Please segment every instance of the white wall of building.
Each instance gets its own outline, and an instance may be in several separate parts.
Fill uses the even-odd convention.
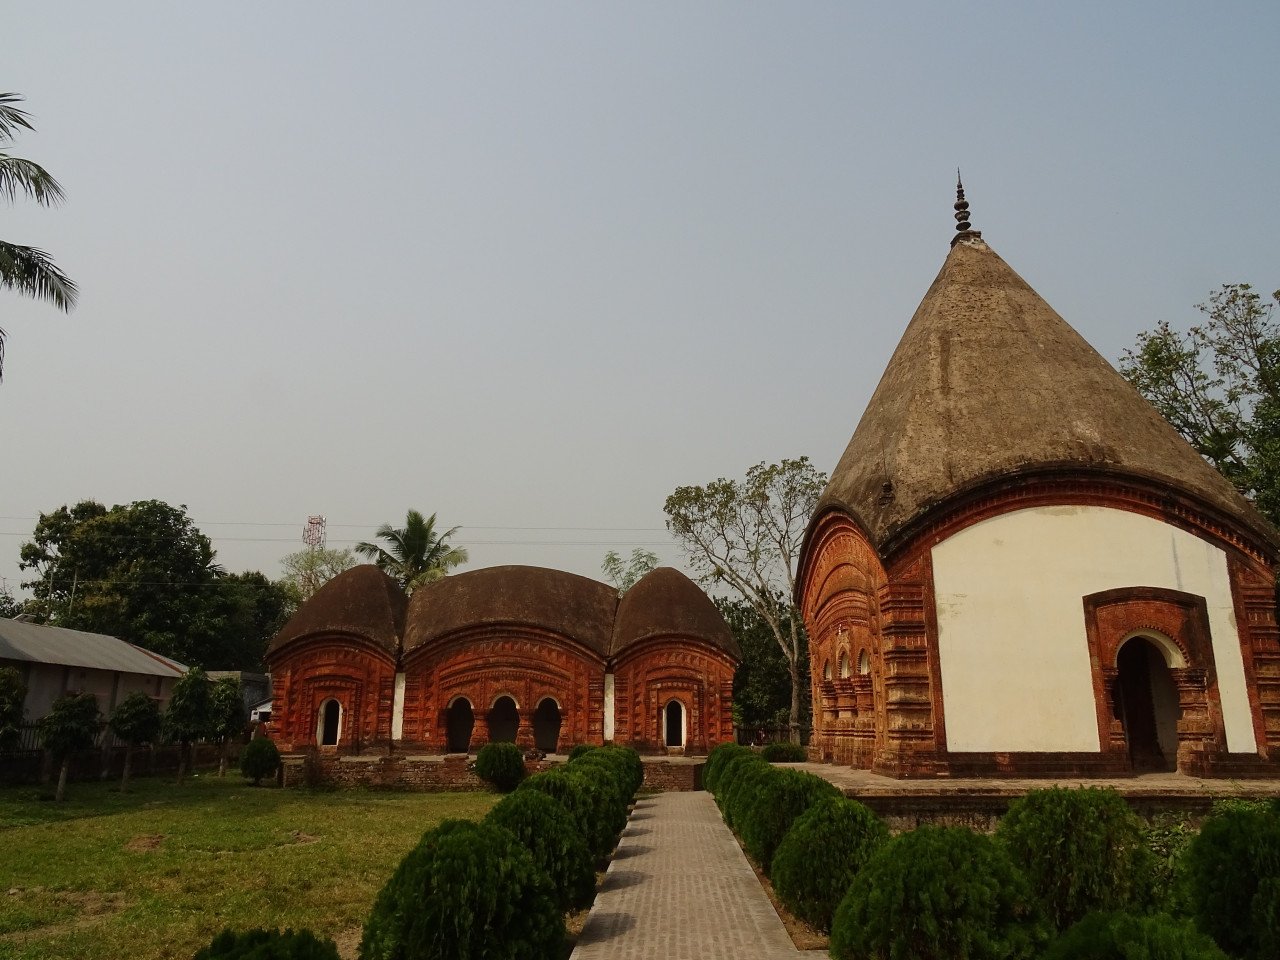
[[[1108,589],[1143,586],[1180,590],[1206,598],[1229,751],[1254,752],[1256,748],[1224,551],[1193,535],[1149,517],[1105,507],[1065,506],[1023,509],[974,524],[935,547],[932,552],[947,748],[953,751],[1098,751],[1100,747],[1082,597]]]

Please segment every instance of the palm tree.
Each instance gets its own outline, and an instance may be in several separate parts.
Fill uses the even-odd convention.
[[[375,532],[375,536],[386,543],[386,547],[376,543],[362,542],[355,546],[356,553],[371,560],[381,569],[397,580],[410,593],[419,585],[440,579],[455,567],[467,562],[468,554],[464,548],[451,546],[445,542],[460,528],[455,527],[441,534],[435,532],[436,513],[426,518],[417,510],[411,509],[407,511],[405,527],[397,529],[385,523]]]
[[[47,253],[34,247],[0,241],[0,287],[12,289],[23,295],[46,301],[67,312],[75,305],[78,292],[76,285],[53,262]],[[0,195],[13,202],[20,191],[43,206],[51,206],[63,200],[63,191],[57,181],[38,164],[0,151]],[[0,147],[6,146],[20,129],[34,130],[28,113],[15,105],[24,99],[15,93],[0,93]],[[3,373],[4,346],[5,334],[0,328],[0,378]]]

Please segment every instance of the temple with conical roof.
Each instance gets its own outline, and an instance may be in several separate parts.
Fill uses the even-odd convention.
[[[1280,632],[1276,623],[1275,567],[1280,534],[972,229],[961,187],[951,250],[903,335],[810,521],[801,557],[797,596],[810,635],[815,757],[897,776],[1116,774],[1161,768],[1203,775],[1280,775]]]

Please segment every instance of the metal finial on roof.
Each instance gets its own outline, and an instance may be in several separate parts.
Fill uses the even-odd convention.
[[[969,205],[966,199],[958,167],[957,172],[957,198],[954,204],[957,234],[952,238],[952,246],[962,238],[976,237],[981,238],[981,233],[971,229],[971,223],[969,219]]]

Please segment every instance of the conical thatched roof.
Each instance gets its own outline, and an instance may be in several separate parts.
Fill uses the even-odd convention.
[[[1274,546],[1277,533],[1244,497],[1184,441],[1150,404],[979,237],[959,237],[907,328],[819,504],[818,513],[835,505],[855,516],[878,547],[943,498],[995,478],[1046,467],[1107,470],[1160,481],[1200,499]]]
[[[398,583],[375,566],[366,564],[350,568],[325,583],[286,623],[268,645],[268,657],[287,644],[305,637],[324,634],[350,634],[364,638],[384,648],[393,658],[398,656],[405,622],[408,599]]]
[[[741,651],[719,609],[700,587],[678,570],[668,567],[659,567],[646,574],[624,594],[619,604],[613,632],[612,652],[615,657],[628,647],[644,640],[667,637],[693,637],[723,650],[736,660],[741,660]]]

